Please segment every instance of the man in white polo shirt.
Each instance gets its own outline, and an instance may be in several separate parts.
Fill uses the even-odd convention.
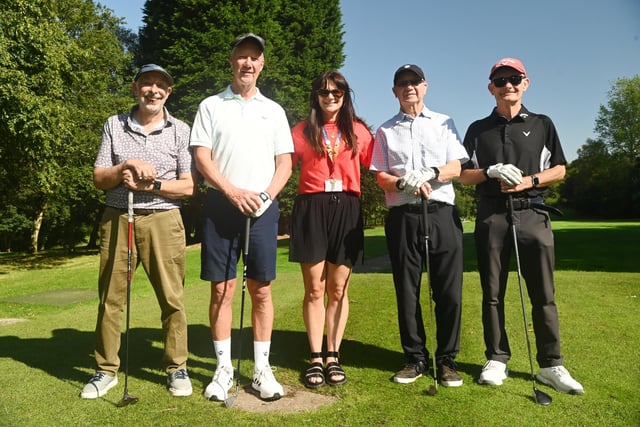
[[[244,240],[246,217],[251,217],[249,244],[250,254],[247,260],[247,288],[251,297],[254,343],[254,372],[252,386],[263,400],[275,400],[284,396],[284,389],[274,378],[269,362],[269,355],[274,314],[270,284],[276,275],[277,230],[279,215],[278,203],[275,198],[285,185],[291,173],[291,156],[293,145],[290,129],[284,110],[278,104],[262,95],[255,84],[264,66],[264,39],[250,32],[233,41],[230,59],[233,75],[232,83],[223,92],[205,99],[200,105],[193,125],[190,144],[193,148],[197,168],[204,178],[208,189],[204,205],[203,235],[201,261],[201,279],[211,281],[210,322],[217,363],[216,371],[204,394],[207,399],[218,401],[225,400],[232,385],[234,372],[231,360],[232,299],[236,288],[237,264]]]

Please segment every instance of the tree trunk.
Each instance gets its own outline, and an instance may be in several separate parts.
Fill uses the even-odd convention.
[[[46,208],[46,202],[40,210],[37,215],[33,223],[33,227],[31,237],[31,246],[30,251],[34,254],[38,252],[38,240],[40,231],[42,224],[43,219]]]

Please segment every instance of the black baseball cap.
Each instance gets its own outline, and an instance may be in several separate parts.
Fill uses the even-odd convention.
[[[253,33],[247,33],[236,38],[232,44],[231,48],[233,49],[246,41],[251,41],[259,47],[261,52],[264,52],[265,46],[265,42],[263,38]]]
[[[424,73],[420,67],[416,65],[412,64],[405,64],[398,68],[394,75],[394,81],[393,79],[394,86],[397,82],[398,77],[402,72],[409,71],[410,71],[416,74],[421,80],[425,80],[425,76]]]
[[[134,81],[136,81],[144,74],[150,72],[158,72],[164,75],[168,82],[171,87],[174,83],[174,78],[162,67],[158,65],[154,64],[144,64],[135,75]]]

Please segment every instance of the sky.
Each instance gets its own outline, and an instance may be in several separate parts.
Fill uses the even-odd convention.
[[[396,0],[341,0],[346,60],[340,71],[345,75],[353,91],[357,114],[375,129],[398,111],[399,105],[392,92],[393,73],[403,64],[412,63],[423,68],[429,87],[425,100],[427,108],[451,116],[462,139],[471,122],[489,115],[496,102],[487,89],[489,71],[493,64],[503,57],[516,57],[523,61],[531,82],[522,102],[530,111],[550,116],[556,125],[568,162],[577,158],[577,150],[590,138],[595,138],[594,125],[601,105],[607,105],[609,92],[616,79],[640,75],[640,0],[541,0],[526,2],[487,0],[461,0],[400,2]],[[125,26],[135,31],[142,26],[142,10],[145,0],[97,0],[125,20]]]

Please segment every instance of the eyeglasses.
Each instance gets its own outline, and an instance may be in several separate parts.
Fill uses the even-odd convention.
[[[344,95],[344,91],[340,89],[335,89],[331,90],[325,89],[319,89],[318,91],[317,89],[317,94],[322,97],[326,97],[330,94],[334,96],[334,98],[340,98]]]
[[[515,76],[506,77],[502,77],[496,78],[492,80],[494,86],[500,88],[506,86],[507,82],[511,83],[512,86],[517,86],[521,83],[525,76],[521,75],[513,75]]]
[[[404,80],[396,82],[395,85],[397,87],[408,87],[409,85],[416,86],[420,85],[424,80],[420,79],[413,79],[411,80]]]

